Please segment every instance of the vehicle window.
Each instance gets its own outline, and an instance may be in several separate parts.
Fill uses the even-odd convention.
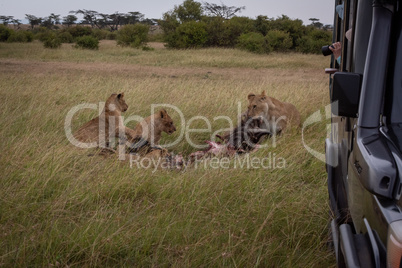
[[[372,1],[360,0],[357,3],[357,14],[365,14],[358,16],[354,22],[354,34],[353,59],[351,71],[356,73],[363,74],[365,65],[367,52],[371,29],[372,19]]]
[[[388,74],[389,75],[387,89],[385,99],[384,115],[386,115],[387,123],[390,124],[402,123],[402,18],[401,11],[396,13],[395,20],[393,25],[390,56],[389,63],[390,66]]]

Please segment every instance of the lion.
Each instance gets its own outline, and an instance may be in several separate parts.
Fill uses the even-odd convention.
[[[159,144],[163,131],[164,132],[170,135],[177,130],[171,118],[164,108],[158,112],[146,118],[141,122],[137,124],[133,131],[134,133],[134,139],[129,140],[130,145],[128,149],[128,154],[134,154],[136,159],[147,159],[157,166],[154,168],[171,168],[178,165],[177,156],[169,152],[164,148],[160,147]]]
[[[264,90],[260,95],[256,95],[252,93],[248,95],[248,99],[249,103],[246,115],[247,119],[258,119],[262,122],[261,129],[265,129],[274,134],[278,134],[282,132],[287,128],[289,124],[292,126],[300,126],[300,114],[296,107],[293,104],[280,101],[272,97],[267,96]]]
[[[113,93],[106,101],[105,106],[103,110],[99,116],[91,120],[83,125],[74,133],[74,137],[79,141],[87,143],[96,143],[96,145],[103,148],[110,147],[110,139],[113,137],[124,138],[133,139],[135,134],[133,130],[128,128],[124,126],[123,121],[121,114],[127,110],[128,106],[124,99],[124,93],[117,94]]]
[[[158,112],[146,118],[141,122],[137,124],[133,131],[134,135],[134,139],[131,140],[131,142],[140,139],[147,142],[152,146],[158,146],[163,132],[164,132],[170,135],[177,130],[171,118],[168,114],[164,108]]]

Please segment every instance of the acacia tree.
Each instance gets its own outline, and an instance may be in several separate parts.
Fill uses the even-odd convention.
[[[87,10],[83,9],[84,10],[79,9],[81,10],[73,11],[68,12],[70,13],[79,14],[83,15],[83,22],[81,23],[86,23],[91,25],[92,28],[96,27],[100,27],[98,25],[98,19],[99,13],[96,11],[91,10]]]
[[[308,19],[312,22],[311,25],[319,29],[321,29],[323,26],[323,24],[319,22],[319,19],[315,18],[310,18]]]
[[[3,25],[7,26],[11,21],[12,23],[12,21],[14,17],[12,16],[0,16],[0,21],[2,21]]]
[[[12,19],[11,22],[14,26],[14,28],[20,29],[20,25],[22,24],[21,20],[17,19]]]
[[[225,4],[221,3],[221,5],[216,4],[212,3],[204,2],[203,7],[209,15],[220,17],[224,19],[229,19],[236,15],[236,13],[240,12],[245,9],[245,6],[238,7],[232,6],[226,6]]]
[[[37,25],[40,25],[41,24],[43,19],[39,17],[33,16],[35,15],[25,14],[26,17],[24,17],[28,20],[30,25],[31,25],[31,29],[35,29],[33,28]]]
[[[51,19],[53,25],[59,25],[60,23],[60,15],[55,15],[54,13],[50,13],[52,14],[48,17]]]
[[[133,24],[141,22],[144,20],[144,14],[143,14],[139,12],[129,12],[125,15],[124,20],[124,24]]]
[[[76,21],[79,19],[74,15],[70,15],[63,17],[63,21],[62,24],[67,25],[67,27],[69,27],[74,24],[76,24]]]

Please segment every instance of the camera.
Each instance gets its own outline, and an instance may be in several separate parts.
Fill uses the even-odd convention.
[[[334,46],[332,45],[326,45],[328,46],[323,46],[322,49],[322,54],[325,56],[331,55],[333,53],[330,49],[330,47],[334,48]]]

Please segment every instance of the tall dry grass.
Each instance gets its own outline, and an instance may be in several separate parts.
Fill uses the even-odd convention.
[[[175,110],[167,109],[175,121],[178,131],[171,136],[163,136],[162,144],[177,140],[181,129],[207,128],[204,120],[189,120],[197,115],[210,120],[212,131],[229,127],[228,122],[215,117],[228,116],[236,122],[238,103],[245,109],[249,92],[259,93],[264,90],[271,96],[294,104],[300,110],[303,121],[318,110],[323,110],[328,103],[328,78],[323,71],[328,62],[326,58],[314,55],[286,54],[256,55],[232,49],[212,49],[176,51],[159,48],[153,51],[143,51],[118,47],[112,42],[101,43],[99,51],[77,50],[66,44],[59,50],[45,50],[39,42],[28,44],[0,44],[0,138],[0,166],[3,174],[0,183],[0,266],[50,266],[211,267],[334,267],[334,258],[327,246],[328,238],[327,226],[329,215],[324,164],[309,153],[303,145],[300,129],[291,131],[276,139],[275,147],[271,139],[266,142],[269,146],[249,156],[272,161],[269,168],[234,167],[233,159],[229,168],[215,168],[209,164],[190,168],[183,172],[130,168],[129,163],[91,155],[94,149],[78,149],[69,143],[64,133],[64,121],[69,109],[81,103],[98,103],[104,101],[111,93],[124,91],[129,108],[125,115],[149,116],[152,104],[164,103],[176,106],[184,115],[184,122]],[[327,120],[323,120],[304,129],[305,144],[323,154]],[[73,117],[73,129],[96,115],[96,110],[82,110]],[[196,150],[185,139],[181,140],[168,150],[186,155]],[[202,145],[210,138],[211,132],[191,133],[187,136],[195,144]]]

